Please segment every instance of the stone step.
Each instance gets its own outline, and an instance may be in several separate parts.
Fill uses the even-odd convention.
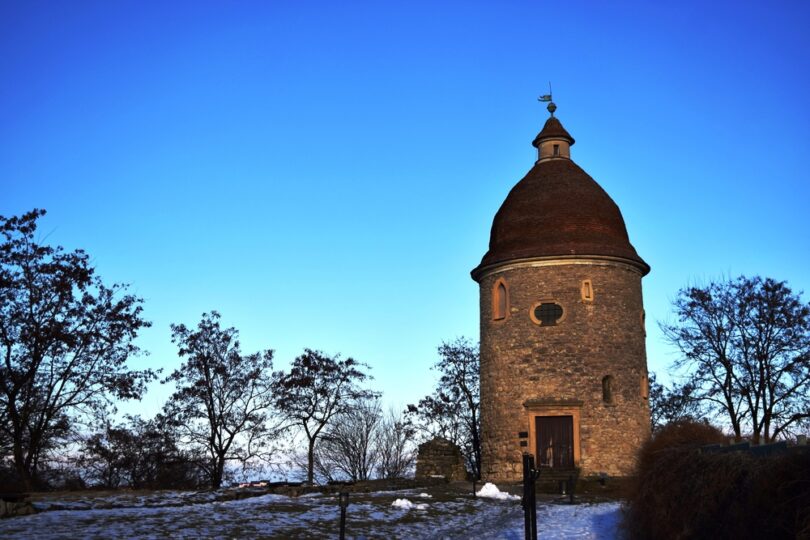
[[[570,476],[575,476],[573,477],[578,478],[580,472],[576,469],[545,468],[544,468],[542,468],[538,477],[538,482],[544,478],[551,479],[566,479]]]
[[[562,483],[565,483],[564,491],[568,492],[568,487],[567,482],[572,476],[575,485],[579,478],[579,472],[575,469],[564,469],[542,468],[535,484],[537,492],[552,493],[562,493],[563,489]]]

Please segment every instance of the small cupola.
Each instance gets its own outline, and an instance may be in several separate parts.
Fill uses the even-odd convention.
[[[542,129],[531,144],[537,148],[537,162],[554,159],[570,159],[570,146],[574,144],[575,140],[565,129],[560,122],[554,115],[557,106],[551,101],[547,108],[551,115]]]

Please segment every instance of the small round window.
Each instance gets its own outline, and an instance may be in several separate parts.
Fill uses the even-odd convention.
[[[559,304],[551,302],[543,302],[535,305],[530,313],[533,322],[542,326],[552,326],[557,324],[563,317],[563,308]]]

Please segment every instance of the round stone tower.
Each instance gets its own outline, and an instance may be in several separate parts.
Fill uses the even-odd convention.
[[[494,218],[488,251],[471,275],[480,285],[482,475],[489,481],[510,481],[522,478],[522,453],[531,453],[540,467],[561,471],[578,468],[584,476],[605,473],[615,477],[631,474],[637,450],[650,432],[644,320],[641,279],[650,269],[630,244],[621,212],[609,195],[569,157],[574,140],[554,115],[555,105],[549,104],[551,116],[533,142],[539,158],[527,175],[513,187]]]

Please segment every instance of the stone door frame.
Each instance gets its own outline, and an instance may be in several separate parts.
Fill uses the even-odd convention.
[[[538,417],[551,417],[568,416],[572,417],[573,429],[573,457],[574,467],[580,467],[581,456],[580,427],[581,410],[583,402],[578,400],[565,400],[567,401],[537,399],[524,402],[524,407],[526,411],[526,419],[528,426],[528,452],[538,459],[536,426]]]

